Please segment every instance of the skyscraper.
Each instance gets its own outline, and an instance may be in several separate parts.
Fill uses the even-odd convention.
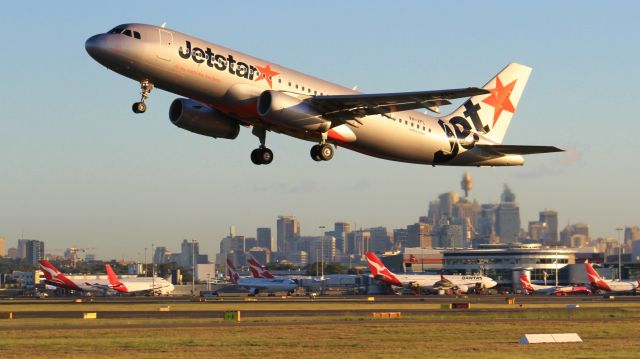
[[[257,245],[258,247],[267,248],[270,252],[272,249],[272,241],[271,228],[266,227],[257,228],[256,238],[257,240]]]
[[[6,243],[4,237],[0,236],[0,257],[4,257],[6,253]]]
[[[404,243],[405,248],[432,248],[432,238],[431,234],[432,230],[432,226],[430,224],[422,223],[415,223],[415,224],[407,226],[407,236],[405,244]]]
[[[26,239],[20,239],[18,240],[17,253],[17,258],[22,259],[22,258],[26,258],[26,248],[27,242],[30,240]]]
[[[34,266],[38,266],[38,261],[44,259],[44,242],[37,240],[24,240],[25,245],[25,259]]]
[[[539,223],[547,223],[546,229],[541,238],[542,244],[550,246],[555,246],[558,242],[558,212],[551,210],[546,210],[539,213]]]
[[[501,202],[496,210],[496,234],[499,236],[502,243],[512,243],[518,240],[520,229],[520,221],[519,208],[515,201],[516,196],[506,184],[504,190],[501,196]]]
[[[283,215],[278,217],[277,222],[277,251],[285,254],[296,249],[295,243],[298,239],[300,235],[300,226],[298,220],[292,215]]]

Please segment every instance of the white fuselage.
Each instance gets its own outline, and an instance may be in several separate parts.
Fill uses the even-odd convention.
[[[272,279],[260,278],[254,278],[248,277],[246,278],[240,278],[238,281],[238,286],[248,289],[254,293],[261,292],[271,293],[280,292],[290,292],[296,289],[298,286],[296,282],[290,279],[286,278],[276,278]]]

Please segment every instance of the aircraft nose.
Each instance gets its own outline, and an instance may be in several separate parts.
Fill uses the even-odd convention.
[[[108,46],[106,36],[105,34],[98,34],[100,35],[95,35],[86,40],[85,44],[85,48],[88,54],[97,61],[99,61],[107,54],[108,50]]]

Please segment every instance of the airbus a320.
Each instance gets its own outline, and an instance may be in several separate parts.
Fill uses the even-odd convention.
[[[85,47],[90,56],[109,69],[141,83],[141,100],[132,104],[134,113],[146,112],[148,96],[154,87],[184,96],[173,101],[169,110],[169,118],[174,125],[197,134],[217,138],[236,139],[241,127],[251,128],[260,145],[250,153],[253,164],[270,164],[274,157],[273,153],[266,145],[266,133],[275,132],[314,142],[309,153],[314,161],[329,161],[334,155],[334,148],[339,146],[382,159],[420,164],[460,166],[511,166],[524,164],[522,155],[562,151],[552,146],[503,145],[502,141],[527,83],[532,68],[516,63],[509,64],[481,88],[473,87],[445,90],[366,94],[230,49],[167,28],[142,24],[126,24],[117,26],[106,33],[93,36],[86,41]],[[449,104],[451,99],[470,98],[449,115],[438,117],[427,115],[425,110],[440,114],[440,107]]]

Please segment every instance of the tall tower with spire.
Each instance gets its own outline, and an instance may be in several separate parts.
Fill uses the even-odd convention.
[[[461,184],[461,188],[465,193],[465,197],[468,197],[468,193],[473,187],[473,183],[470,172],[465,172],[462,179]]]

